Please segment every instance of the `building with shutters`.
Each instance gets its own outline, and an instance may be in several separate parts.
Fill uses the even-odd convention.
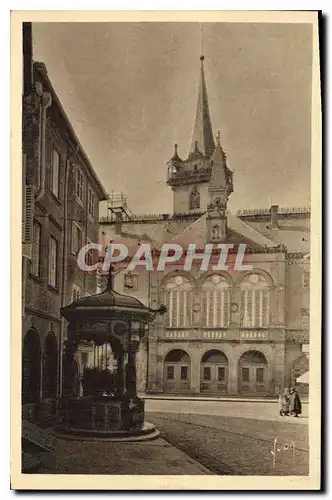
[[[285,384],[294,384],[297,376],[308,369],[309,320],[310,242],[310,208],[287,208],[274,205],[266,209],[244,210],[232,215],[228,209],[228,200],[236,186],[219,133],[214,137],[210,116],[202,55],[200,62],[200,73],[198,102],[190,151],[186,158],[181,158],[177,144],[173,155],[167,164],[167,186],[173,190],[173,211],[169,214],[155,214],[135,215],[129,210],[124,196],[110,201],[109,215],[100,221],[100,239],[103,244],[114,241],[125,243],[133,253],[143,243],[150,243],[157,257],[164,242],[178,244],[187,249],[190,244],[195,244],[198,250],[210,243],[215,250],[220,243],[236,247],[241,244],[246,244],[245,264],[251,266],[251,270],[231,269],[214,271],[211,265],[206,272],[201,270],[201,260],[196,257],[190,270],[184,270],[183,260],[176,261],[163,270],[147,270],[140,266],[128,273],[123,262],[118,265],[118,273],[115,278],[115,288],[118,292],[132,294],[151,307],[167,306],[167,314],[157,320],[148,333],[138,355],[139,390],[154,393],[261,395],[277,395]],[[216,254],[212,253],[211,262],[216,263]],[[239,165],[237,179],[241,176]]]
[[[74,131],[50,81],[45,64],[33,61],[31,23],[23,23],[23,130],[22,141],[23,163],[23,220],[22,243],[22,399],[24,404],[53,400],[63,392],[65,380],[65,368],[62,363],[62,347],[65,340],[65,322],[60,317],[60,308],[80,296],[96,293],[96,275],[83,272],[78,267],[76,261],[77,252],[86,243],[97,240],[99,224],[99,202],[106,199],[107,195]],[[96,257],[89,254],[88,259],[92,260]],[[77,376],[79,368],[77,364],[76,370]]]

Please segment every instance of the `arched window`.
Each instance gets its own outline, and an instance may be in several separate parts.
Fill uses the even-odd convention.
[[[174,349],[167,353],[164,360],[165,363],[190,363],[190,358],[188,354],[185,351],[181,349]]]
[[[216,240],[220,240],[221,238],[221,229],[219,225],[216,225],[212,227],[212,241]]]
[[[266,365],[267,367],[267,362],[266,358],[262,352],[255,350],[249,350],[242,354],[239,361],[240,366],[255,365]]]
[[[189,280],[180,275],[179,276],[175,276],[168,281],[165,286],[165,301],[167,309],[166,322],[167,326],[175,328],[178,327],[187,327],[191,326],[192,304],[192,296],[191,285]]]
[[[253,274],[255,273],[249,275],[242,280],[240,285],[241,291],[241,316],[242,326],[246,328],[263,327],[267,327],[269,324],[270,296],[269,286],[265,278],[259,274]]]
[[[190,193],[189,202],[189,210],[198,209],[200,208],[200,194],[197,188],[195,186]]]
[[[202,286],[203,312],[203,325],[206,327],[218,328],[219,327],[226,327],[229,325],[230,315],[230,287],[228,282],[220,275],[212,275],[206,279]]]
[[[228,366],[228,360],[226,356],[222,351],[214,349],[206,352],[205,353],[202,358],[201,361],[202,364],[227,364]]]

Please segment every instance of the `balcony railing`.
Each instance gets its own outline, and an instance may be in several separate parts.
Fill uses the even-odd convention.
[[[167,179],[167,183],[171,184],[179,182],[189,182],[194,179],[197,181],[209,180],[211,173],[211,167],[203,167],[195,169],[187,169],[189,170],[181,169],[177,171],[168,172]]]
[[[302,215],[310,215],[311,211],[311,206],[303,206],[301,207],[278,207],[278,214],[283,215],[301,214]],[[239,217],[262,216],[271,216],[271,206],[270,208],[252,209],[244,209],[238,210],[236,215]]]
[[[205,342],[218,341],[245,342],[284,342],[284,335],[283,330],[255,329],[206,329],[169,329],[163,330],[159,335],[159,339],[169,341],[177,340],[182,341],[197,340]]]

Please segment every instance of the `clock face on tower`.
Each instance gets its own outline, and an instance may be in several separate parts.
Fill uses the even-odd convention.
[[[231,307],[232,312],[237,312],[238,310],[238,305],[237,303],[233,303],[232,302]]]

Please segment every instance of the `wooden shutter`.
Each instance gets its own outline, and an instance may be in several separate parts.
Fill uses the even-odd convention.
[[[227,289],[223,291],[224,297],[223,309],[222,314],[223,314],[224,322],[223,326],[225,327],[229,326],[230,320],[230,291]]]
[[[201,311],[202,322],[203,326],[208,326],[207,319],[207,293],[204,291],[202,295],[201,302],[202,313]]]
[[[71,242],[71,252],[74,254],[76,254],[77,248],[77,231],[76,227],[77,227],[74,221],[72,221]]]
[[[27,185],[29,186],[25,186],[24,206],[23,229],[24,227],[23,238],[24,243],[32,243],[33,237],[33,219],[34,197],[34,190],[32,185]]]
[[[164,322],[165,326],[170,326],[170,302],[169,298],[170,294],[169,292],[164,292],[163,295],[163,303],[165,304],[167,311],[164,317]]]
[[[252,326],[260,327],[263,326],[261,320],[260,310],[260,306],[261,294],[264,292],[261,290],[255,290],[254,299],[254,318],[253,316]]]
[[[267,291],[263,291],[263,296],[262,313],[263,327],[269,326],[269,292]]]
[[[207,317],[208,325],[206,326],[213,327],[214,325],[214,292],[213,290],[208,292],[208,306]]]
[[[184,311],[185,303],[185,291],[179,291],[179,307],[178,316],[178,326],[184,327],[185,317],[185,309]]]
[[[22,181],[22,232],[21,241],[24,242],[25,236],[25,202],[26,196],[25,192],[26,188],[25,180],[26,176],[26,156],[27,155],[23,154],[22,165],[22,174],[23,172]]]
[[[186,291],[186,314],[185,325],[187,326],[191,326],[192,322],[192,292],[190,291]]]
[[[243,327],[245,324],[245,291],[243,290],[241,290],[241,296],[240,303],[241,301],[240,309],[241,317],[241,326]]]
[[[217,289],[214,291],[215,303],[215,308],[214,317],[215,321],[213,322],[213,326],[216,327],[222,327],[223,325],[223,317],[222,302],[222,298],[223,290]]]
[[[252,307],[253,292],[252,290],[248,290],[247,295],[247,316],[248,322],[246,325],[246,327],[252,327],[253,325],[253,320],[254,322]]]
[[[173,327],[177,327],[178,325],[178,316],[177,318],[178,312],[178,292],[176,291],[172,291],[170,292],[171,306],[170,305],[171,313],[171,326]]]

